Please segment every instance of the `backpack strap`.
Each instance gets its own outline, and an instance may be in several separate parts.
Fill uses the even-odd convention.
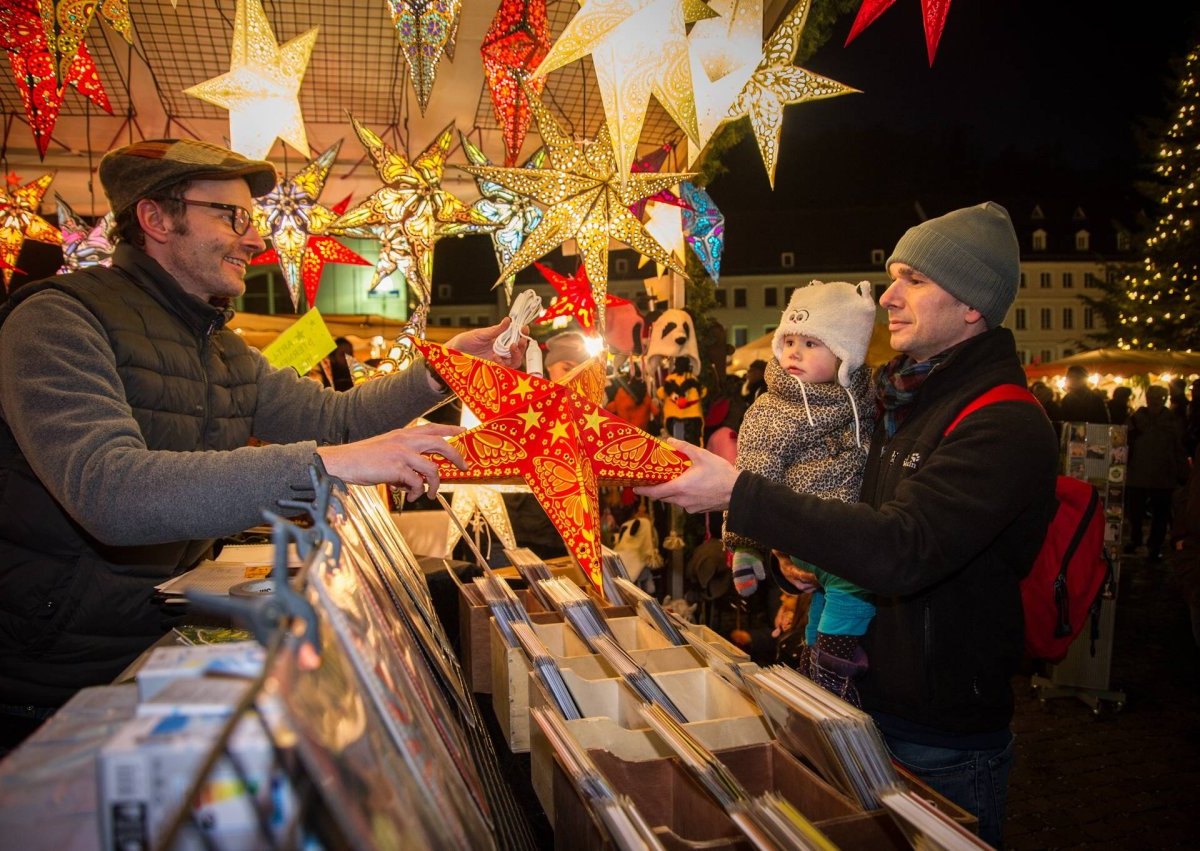
[[[1039,404],[1036,398],[1025,388],[1015,384],[1003,384],[992,387],[966,405],[943,431],[943,437],[949,435],[959,424],[962,420],[982,407],[998,402],[1017,401]]]

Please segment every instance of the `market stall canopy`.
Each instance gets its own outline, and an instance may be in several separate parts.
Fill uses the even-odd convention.
[[[1030,380],[1063,375],[1070,366],[1077,365],[1101,376],[1112,375],[1124,377],[1149,374],[1160,375],[1166,373],[1188,375],[1200,372],[1200,353],[1190,352],[1147,350],[1125,350],[1114,348],[1102,348],[1078,353],[1056,361],[1025,366],[1026,377]]]
[[[739,373],[747,369],[754,360],[769,360],[773,355],[772,348],[773,330],[761,337],[738,348],[733,352],[727,370],[734,373]],[[866,364],[877,366],[887,362],[898,354],[890,345],[890,337],[886,323],[886,317],[881,315],[882,311],[877,311],[876,321],[866,356]]]
[[[356,356],[362,359],[369,357],[370,341],[373,337],[380,336],[389,343],[405,330],[406,323],[401,320],[375,315],[360,314],[348,315],[330,314],[321,316],[333,338],[345,337],[353,344]],[[298,315],[286,314],[268,315],[238,312],[227,326],[241,335],[248,344],[260,349],[270,344],[276,337],[299,319]],[[427,339],[444,344],[455,334],[465,329],[454,327],[431,326],[426,328]]]

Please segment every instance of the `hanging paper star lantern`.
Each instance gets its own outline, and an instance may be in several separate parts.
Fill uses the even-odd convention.
[[[662,169],[668,155],[673,148],[671,144],[664,144],[656,151],[634,162],[632,166],[632,173],[657,173]],[[680,206],[684,203],[671,189],[663,189],[653,195],[636,202],[629,207],[634,216],[640,219],[644,214],[646,202],[652,201]]]
[[[454,44],[462,5],[461,0],[387,0],[421,113],[425,114],[436,75],[437,66],[443,53],[453,58]]]
[[[753,74],[763,56],[763,0],[711,0],[710,7],[720,17],[696,22],[688,36],[691,57],[692,79],[697,113],[698,143],[692,152],[693,162],[723,122],[732,104]]]
[[[482,197],[473,203],[473,209],[496,227],[490,234],[499,266],[503,268],[508,264],[527,236],[542,220],[542,211],[531,199],[513,192],[498,184],[478,177],[476,182]],[[460,133],[461,142],[468,161],[474,166],[490,166],[491,162],[478,146],[473,144],[467,136]],[[545,150],[540,148],[526,162],[523,167],[535,170],[541,168],[545,160]],[[510,275],[503,280],[506,298],[511,303],[514,276]]]
[[[619,174],[624,175],[631,171],[649,100],[652,93],[693,143],[698,137],[689,52],[685,24],[689,23],[683,0],[586,0],[533,74],[536,79],[591,53]]]
[[[102,18],[132,46],[132,26],[126,0],[104,0],[98,3],[93,0],[40,0],[40,13],[45,39],[54,60],[57,74],[62,79],[69,77],[70,70],[98,6]]]
[[[277,257],[296,310],[300,310],[300,293],[302,284],[310,307],[313,303],[324,262],[367,262],[332,239],[337,248],[327,244],[316,250],[322,253],[310,265],[310,278],[305,281],[302,271],[310,244],[310,235],[321,233],[338,215],[317,203],[341,145],[339,140],[293,176],[280,182],[270,193],[255,201],[255,225],[262,237],[271,239],[273,252]],[[353,260],[335,260],[333,255],[352,256]]]
[[[47,45],[37,0],[5,0],[0,6],[0,47],[8,53],[12,71],[40,157],[44,158],[58,118],[67,85],[71,86],[105,112],[112,114],[112,108],[86,44],[81,42],[64,84],[56,73],[56,65]]]
[[[771,36],[765,46],[763,59],[730,108],[725,120],[732,120],[748,116],[773,190],[782,123],[783,106],[832,97],[858,91],[835,81],[814,74],[792,64],[799,47],[801,36],[812,0],[800,0]]]
[[[8,173],[4,193],[0,200],[0,259],[5,265],[2,271],[6,292],[9,286],[23,242],[28,239],[55,245],[62,245],[62,233],[38,214],[41,202],[54,176],[51,172],[44,175],[23,186],[19,186],[20,180],[15,173]]]
[[[63,264],[58,271],[59,275],[94,266],[111,266],[114,247],[108,236],[115,218],[111,212],[102,217],[92,226],[87,225],[61,196],[56,193],[58,225],[62,235]]]
[[[505,165],[511,167],[515,165],[532,117],[528,98],[520,84],[525,80],[533,94],[540,96],[545,82],[544,78],[530,79],[530,74],[548,53],[549,45],[546,0],[502,0],[483,40],[481,50],[486,78],[496,116],[502,127],[505,150]]]
[[[607,129],[602,127],[594,143],[586,148],[575,144],[538,98],[530,98],[550,166],[537,171],[491,166],[458,166],[464,170],[538,201],[547,208],[543,219],[500,272],[500,280],[525,267],[569,239],[574,239],[584,263],[599,312],[598,323],[603,321],[603,304],[607,289],[609,239],[614,239],[684,275],[684,268],[646,232],[643,226],[629,211],[629,205],[692,176],[688,174],[624,174],[618,171]]]
[[[600,529],[598,493],[599,485],[640,485],[672,480],[691,465],[687,458],[663,442],[635,428],[567,387],[425,341],[416,343],[429,365],[482,421],[482,425],[448,439],[466,459],[468,469],[461,471],[449,462],[439,461],[439,476],[443,482],[526,482],[576,560],[595,585],[600,586]]]
[[[682,214],[684,235],[687,243],[692,249],[713,281],[719,283],[720,266],[724,243],[724,217],[709,194],[703,189],[689,182],[684,182],[681,186],[681,196],[686,203]]]
[[[684,241],[681,208],[676,205],[654,203],[646,204],[647,218],[645,225],[646,231],[660,244],[682,265],[684,261]],[[663,272],[663,264],[657,264],[657,274],[661,276]],[[647,261],[643,256],[639,261],[639,268],[643,267]]]
[[[384,142],[378,135],[352,118],[356,134],[368,152],[384,185],[363,202],[335,220],[327,230],[332,233],[346,233],[368,228],[381,240],[380,260],[370,285],[373,291],[388,274],[400,271],[417,295],[419,307],[426,311],[431,299],[434,245],[441,237],[489,231],[494,226],[486,218],[440,186],[453,134],[453,123],[446,126],[429,147],[411,162]]]
[[[334,238],[309,232],[306,236],[304,246],[299,255],[299,262],[295,269],[298,280],[302,286],[308,308],[315,306],[320,282],[325,264],[332,263],[370,266],[370,262]],[[323,218],[329,222],[344,213],[351,197],[347,197],[331,208],[313,205],[313,219]],[[277,247],[273,247],[251,259],[250,265],[279,264],[287,278],[288,270]],[[288,285],[293,294],[293,303],[296,310],[300,312],[297,294],[289,280]]]
[[[252,159],[265,159],[278,137],[307,157],[309,149],[298,97],[298,92],[320,28],[313,28],[282,45],[278,44],[259,0],[237,0],[229,72],[186,89],[184,93],[229,110],[231,148]]]
[[[558,295],[552,303],[536,320],[540,324],[548,323],[560,317],[570,317],[576,320],[585,334],[592,335],[597,333],[598,313],[594,296],[587,277],[586,268],[581,266],[572,276],[562,275],[551,268],[540,263],[533,263],[545,280],[553,286]],[[605,308],[629,304],[628,300],[606,293],[605,298]]]
[[[930,67],[932,67],[952,0],[921,0],[922,16],[925,34],[928,60]],[[844,45],[849,45],[863,30],[869,26],[893,4],[896,0],[863,0]]]

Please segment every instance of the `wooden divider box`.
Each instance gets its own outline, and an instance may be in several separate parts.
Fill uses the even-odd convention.
[[[529,751],[530,663],[521,649],[507,647],[493,620],[491,627],[491,669],[493,706],[500,726],[513,753]],[[636,662],[652,673],[700,668],[704,663],[697,653],[688,646],[675,646],[648,624],[633,615],[627,606],[603,610],[618,642]],[[535,632],[564,672],[570,671],[582,681],[612,679],[618,673],[597,655],[592,653],[559,614],[531,614]]]
[[[708,668],[656,673],[654,679],[689,721],[684,727],[706,747],[715,751],[772,741],[771,732],[756,704]],[[564,671],[564,678],[585,718],[565,722],[569,731],[585,750],[602,749],[623,760],[638,763],[668,758],[672,752],[650,729],[640,712],[641,699],[620,679],[585,681],[573,671]],[[551,746],[535,723],[530,728],[532,785],[550,820],[554,821],[553,767],[554,759]],[[532,706],[553,706],[540,682],[531,677],[530,692]]]

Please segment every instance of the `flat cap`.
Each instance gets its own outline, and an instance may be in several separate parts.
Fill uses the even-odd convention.
[[[221,180],[241,177],[247,181],[253,198],[265,195],[273,189],[277,182],[276,169],[270,162],[250,159],[220,146],[194,140],[161,139],[140,141],[110,151],[102,159],[99,166],[100,181],[115,216],[141,199],[157,193],[180,182],[194,180]]]

